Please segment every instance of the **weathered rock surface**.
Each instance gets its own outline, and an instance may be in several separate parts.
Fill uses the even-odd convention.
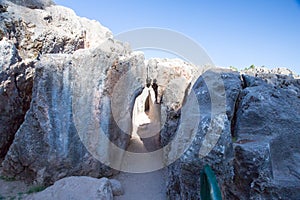
[[[176,131],[179,121],[180,113],[180,109],[184,101],[186,94],[198,77],[204,70],[192,64],[183,61],[179,59],[160,59],[154,58],[146,61],[146,66],[149,72],[149,76],[152,80],[156,79],[158,86],[158,101],[160,104],[160,117],[161,129],[158,135],[162,146],[167,145],[174,135]],[[155,140],[155,137],[147,139],[150,140]],[[152,100],[154,103],[155,99]]]
[[[0,50],[1,54],[0,61],[1,71],[5,71],[6,70],[12,65],[18,62],[20,59],[18,55],[18,53],[15,46],[12,41],[9,40],[5,38],[6,39],[1,40],[0,43]]]
[[[93,48],[98,46],[108,38],[112,36],[111,32],[106,28],[102,26],[98,22],[79,17],[70,9],[60,6],[51,6],[47,7],[42,10],[38,9],[36,10],[13,4],[8,1],[4,1],[1,3],[7,7],[7,12],[0,13],[0,31],[1,39],[5,37],[13,41],[19,52],[19,55],[24,59],[36,59],[40,54],[49,53],[53,54],[60,53],[72,53],[78,49],[89,48]],[[34,1],[17,1],[26,4],[36,3]],[[42,1],[36,0],[39,2],[45,2],[47,1]]]
[[[182,102],[185,96],[186,90],[191,82],[195,81],[202,71],[201,71],[199,67],[183,61],[179,59],[159,59],[155,58],[157,59],[152,59],[148,60],[146,64],[149,71],[149,76],[153,81],[155,78],[159,87],[158,90],[158,100],[162,99],[163,106],[172,108],[176,110],[182,106]]]
[[[233,177],[233,168],[232,166],[233,152],[231,137],[231,120],[234,114],[235,101],[238,97],[239,91],[241,88],[241,81],[238,73],[231,73],[227,71],[207,71],[197,80],[188,98],[188,99],[195,95],[198,105],[194,106],[188,105],[181,111],[181,117],[177,131],[177,135],[183,133],[185,136],[172,145],[170,150],[166,153],[169,159],[171,159],[181,152],[182,146],[188,142],[188,140],[192,140],[182,157],[169,167],[168,194],[171,199],[198,199],[200,196],[200,172],[205,164],[210,164],[216,173],[222,192],[227,190],[227,183],[231,181]],[[219,99],[221,107],[212,104],[213,98]],[[198,128],[197,121],[193,120],[193,115],[200,119]],[[215,112],[210,109],[214,106]],[[199,107],[200,113],[195,110]],[[224,81],[224,85],[219,85]],[[205,136],[211,136],[211,138]]]
[[[156,79],[159,86],[159,104],[162,122],[162,129],[156,137],[163,147],[176,139],[164,152],[166,165],[175,162],[168,167],[167,196],[171,199],[199,199],[200,189],[200,172],[205,164],[209,164],[216,174],[224,199],[298,199],[300,195],[300,136],[300,78],[287,69],[277,69],[255,68],[239,73],[224,69],[200,70],[195,66],[179,60],[154,59],[144,62],[144,55],[138,52],[132,52],[128,45],[114,40],[110,31],[97,22],[78,17],[72,10],[60,6],[56,6],[50,1],[21,1],[0,1],[0,158],[4,174],[29,181],[47,185],[67,176],[84,175],[99,177],[113,174],[113,170],[104,164],[118,168],[122,163],[122,153],[115,152],[116,147],[122,150],[127,149],[132,131],[131,117],[135,99],[143,91],[148,69],[150,78]],[[106,199],[112,198],[112,193],[118,195],[123,192],[120,184],[104,180],[101,189]],[[61,195],[72,195],[79,183],[70,187],[71,193],[67,192]],[[97,187],[91,194],[100,198]],[[55,193],[49,188],[51,199]],[[63,181],[53,186],[58,187]]]
[[[105,140],[106,135],[116,145],[123,149],[127,147],[130,135],[124,133],[116,126],[113,118],[108,116],[111,115],[110,106],[110,96],[119,77],[129,69],[129,67],[135,65],[139,58],[138,54],[129,55],[125,49],[120,48],[114,52],[106,52],[102,47],[93,51],[85,50],[75,52],[73,56],[69,55],[43,55],[36,69],[31,107],[27,114],[24,122],[16,134],[14,142],[10,148],[3,163],[3,170],[6,174],[23,178],[27,180],[35,180],[41,183],[48,184],[66,176],[75,175],[87,175],[97,177],[111,174],[112,170],[99,162],[96,158],[99,152],[101,158],[108,158],[104,161],[109,161],[110,157],[109,152],[110,145]],[[118,62],[116,62],[121,54],[129,56]],[[97,130],[103,129],[104,135],[100,135]],[[114,73],[114,76],[110,78],[110,73]],[[83,66],[89,66],[88,70]],[[95,141],[96,137],[100,139]],[[94,108],[98,108],[97,112]],[[115,157],[114,160],[118,161]]]
[[[39,1],[43,6],[44,10],[32,10],[30,4],[38,5],[34,1],[14,2],[18,4],[26,4],[27,8],[5,1],[0,2],[7,10],[0,13],[0,28],[1,36],[0,41],[1,55],[1,91],[0,96],[1,102],[0,129],[0,159],[7,158],[3,164],[5,174],[26,180],[49,184],[60,178],[71,175],[88,175],[98,177],[104,175],[111,174],[111,170],[92,157],[81,142],[72,118],[72,92],[71,87],[74,83],[72,70],[72,59],[76,60],[76,56],[57,54],[61,53],[70,54],[79,49],[86,48],[92,49],[101,44],[111,36],[110,31],[102,26],[97,22],[77,17],[72,10],[59,6],[48,6],[48,1]],[[111,59],[107,58],[108,62],[100,66],[110,67],[116,64],[119,55],[116,53]],[[112,44],[103,46],[104,51],[111,52],[115,49],[121,48],[122,44],[117,45]],[[106,89],[113,90],[113,84],[118,78],[113,73],[112,78],[108,79]],[[114,71],[103,68],[104,72],[101,78],[105,79]],[[95,65],[102,62],[105,52],[101,56],[97,57]],[[88,58],[82,58],[78,67],[85,65]],[[119,140],[125,145],[127,140]],[[53,54],[48,56],[42,57],[46,53]],[[33,87],[33,79],[35,75],[34,88]],[[28,110],[26,119],[23,118]],[[87,52],[92,58],[92,53]],[[34,68],[38,68],[36,74]],[[31,103],[31,109],[28,111]]]
[[[299,138],[300,115],[299,80],[294,79],[291,73],[284,75],[283,72],[290,72],[287,70],[276,70],[277,74],[267,73],[262,73],[256,76],[261,77],[264,81],[259,85],[252,84],[251,79],[249,82],[250,87],[246,87],[240,94],[239,98],[233,135],[236,137],[237,141],[234,145],[235,157],[234,166],[235,164],[235,177],[236,185],[241,191],[245,191],[244,194],[237,193],[237,198],[252,199],[256,199],[259,197],[266,199],[294,199],[299,196],[300,181],[299,160],[300,147]]]
[[[0,142],[0,160],[2,160],[6,154],[9,148],[13,141],[16,132],[21,124],[23,123],[25,114],[29,107],[30,106],[34,71],[34,62],[27,63],[21,62],[16,49],[13,43],[7,39],[3,39],[0,43],[1,58],[0,63],[1,68],[0,75]]]
[[[210,115],[211,101],[201,76],[193,87],[197,97],[202,116],[195,140],[182,158],[169,167],[168,195],[173,199],[198,199],[200,190],[199,173],[205,163],[211,165],[217,176],[224,199],[297,199],[300,195],[299,190],[300,186],[299,171],[299,115],[300,108],[299,87],[299,78],[288,70],[282,69],[273,70],[257,69],[244,72],[241,78],[238,74],[231,72],[221,72],[226,92],[226,117],[224,122],[225,126],[220,128],[223,130],[217,144],[205,158],[199,158],[199,148],[206,145],[203,139],[205,133],[210,134],[209,129],[202,128],[207,122],[206,114]],[[212,123],[211,127],[216,133],[221,123]],[[180,121],[179,129],[186,122]],[[210,91],[210,96],[217,91]],[[180,143],[176,148],[180,148]]]
[[[124,194],[124,189],[120,182],[118,180],[114,179],[110,179],[109,182],[111,183],[112,191],[112,192],[114,196],[119,196]]]
[[[110,180],[106,178],[96,179],[95,178],[80,176],[82,177],[70,177],[59,180],[54,185],[49,187],[45,190],[41,192],[28,196],[24,199],[31,200],[38,200],[42,199],[47,200],[57,199],[60,200],[67,199],[80,200],[84,199],[103,200],[113,200],[113,195],[114,191]],[[116,181],[114,179],[114,184]]]
[[[49,56],[42,59],[42,63],[36,69],[31,107],[26,115],[25,120],[15,136],[14,142],[10,148],[3,163],[3,170],[7,175],[14,176],[18,175],[19,178],[32,181],[35,180],[41,184],[47,184],[52,183],[56,180],[73,174],[80,175],[102,176],[101,172],[105,172],[109,171],[96,160],[91,157],[80,140],[73,122],[72,116],[71,91],[68,83],[71,79],[70,71],[71,65],[71,59],[69,55],[63,56]]]
[[[24,6],[29,8],[36,9],[42,9],[49,6],[54,5],[53,1],[51,0],[25,0],[27,1],[19,0],[8,0],[18,5]]]
[[[77,17],[72,10],[59,6],[51,6],[51,1],[35,0],[37,1],[1,1],[0,24],[0,50],[1,54],[0,63],[0,79],[1,85],[0,94],[1,102],[5,102],[0,104],[0,160],[2,160],[7,152],[16,132],[24,120],[24,116],[29,108],[32,94],[32,88],[34,72],[35,67],[40,55],[47,53],[73,53],[75,50],[83,48],[92,48],[98,45],[106,39],[111,36],[110,31],[102,26],[97,22]],[[29,9],[33,7],[36,8],[43,8],[46,10],[39,10]],[[26,7],[18,5],[25,5]],[[10,2],[18,4],[16,5]]]

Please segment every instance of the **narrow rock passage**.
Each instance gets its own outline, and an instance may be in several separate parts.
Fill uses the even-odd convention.
[[[162,200],[166,199],[166,179],[165,175],[166,173],[166,169],[162,169],[157,171],[146,173],[128,173],[122,172],[116,176],[114,178],[120,181],[124,188],[125,194],[121,196],[113,197],[117,200]],[[153,134],[158,133],[159,129],[159,123],[149,123],[142,123],[138,128],[136,133],[133,133],[131,141],[129,146],[127,150],[133,152],[142,153],[146,153],[153,150],[151,149],[156,149],[159,142],[159,137],[152,137],[152,139],[147,140],[148,138],[141,139],[140,137]],[[146,161],[142,164],[146,167],[154,164]],[[158,157],[156,162],[162,162],[162,157]],[[147,149],[144,144],[144,141],[147,141],[147,142]],[[146,122],[150,121],[143,116]]]

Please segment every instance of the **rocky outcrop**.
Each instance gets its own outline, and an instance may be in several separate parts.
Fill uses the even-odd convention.
[[[95,106],[99,106],[96,118],[101,120],[101,127],[114,144],[124,149],[126,148],[130,135],[126,134],[121,134],[121,130],[116,126],[114,119],[109,117],[111,113],[110,102],[114,88],[121,76],[134,66],[139,70],[140,64],[144,65],[143,56],[137,53],[132,54],[129,48],[121,43],[110,39],[111,33],[97,22],[77,17],[72,10],[58,6],[47,7],[43,10],[35,10],[15,5],[9,2],[4,2],[8,12],[1,13],[1,30],[4,34],[1,43],[1,51],[4,55],[1,61],[1,101],[9,103],[1,105],[1,156],[6,158],[2,164],[4,174],[29,181],[34,181],[40,184],[50,184],[63,177],[73,175],[87,175],[97,177],[111,174],[112,170],[101,163],[91,155],[91,149],[86,149],[82,136],[90,134],[85,130],[94,130],[90,125],[100,126],[97,124],[80,123],[81,119],[88,119],[94,112]],[[108,150],[105,145],[99,145],[104,151],[100,153],[106,156]],[[82,102],[80,98],[84,94],[89,98]],[[126,97],[136,95],[129,92]],[[86,50],[77,51],[81,48],[86,48]],[[128,79],[128,84],[133,79]],[[130,110],[130,104],[126,107]],[[44,15],[48,16],[46,21]],[[30,56],[36,53],[39,55]]]
[[[49,6],[54,5],[53,1],[51,0],[25,0],[27,1],[19,0],[8,0],[18,5],[24,6],[32,9],[42,9]]]
[[[152,139],[160,143],[159,148],[164,147],[164,162],[162,166],[168,166],[167,194],[169,199],[200,199],[200,172],[204,165],[209,164],[216,174],[224,199],[297,199],[300,195],[299,147],[300,101],[300,78],[287,69],[279,69],[269,70],[265,68],[250,69],[239,73],[224,69],[202,69],[180,60],[156,59],[145,61],[142,52],[132,52],[128,45],[114,40],[110,31],[97,22],[77,17],[71,9],[53,5],[51,1],[1,1],[0,8],[0,158],[3,168],[3,174],[25,180],[47,185],[67,176],[84,175],[95,177],[107,176],[115,173],[113,169],[130,170],[121,166],[132,132],[132,119],[134,102],[144,89],[147,76],[157,81],[159,104],[155,105],[157,113],[151,113],[150,119],[159,121],[162,128]],[[103,189],[111,195],[109,184],[106,180]]]
[[[113,51],[106,51],[107,45],[113,45],[117,47],[113,42],[109,42],[104,46],[94,50],[83,50],[75,52],[73,55],[48,55],[42,56],[39,63],[37,64],[31,106],[27,114],[24,122],[16,134],[14,141],[7,154],[3,163],[3,170],[6,174],[33,181],[34,180],[44,184],[48,184],[66,176],[75,175],[87,175],[97,177],[112,174],[112,170],[99,162],[97,155],[105,157],[108,156],[107,160],[109,161],[109,145],[104,138],[97,141],[94,138],[103,137],[108,137],[112,143],[123,149],[127,147],[130,135],[124,133],[115,124],[115,119],[111,117],[110,102],[113,89],[119,78],[132,66],[140,66],[136,63],[140,59],[139,54],[131,54],[124,48],[120,44],[120,48]],[[98,134],[101,127],[105,135]],[[123,55],[123,60],[118,58]],[[129,92],[129,96],[134,94]],[[130,105],[126,106],[129,110]],[[83,66],[89,66],[88,69]],[[94,142],[100,142],[96,144]]]
[[[9,148],[13,141],[16,132],[21,124],[23,123],[25,114],[29,107],[30,106],[34,71],[34,61],[28,63],[22,62],[19,57],[16,49],[12,42],[4,38],[0,43],[1,58],[0,63],[1,68],[0,75],[0,100],[1,102],[0,107],[0,160],[2,160],[6,154]]]
[[[210,164],[217,175],[218,181],[224,193],[228,190],[227,185],[233,178],[233,168],[232,164],[233,158],[233,151],[231,135],[231,120],[233,119],[235,108],[235,102],[238,98],[239,92],[242,86],[239,74],[230,72],[225,70],[208,71],[201,75],[194,85],[190,94],[186,99],[196,98],[194,102],[196,105],[188,104],[189,100],[186,101],[186,106],[181,109],[181,116],[176,134],[180,134],[186,136],[180,138],[177,143],[173,144],[168,152],[166,152],[168,159],[176,158],[179,154],[183,152],[183,156],[168,168],[169,180],[167,184],[168,188],[168,196],[172,199],[196,199],[200,198],[200,173],[205,164]],[[220,105],[212,105],[217,98]],[[194,115],[199,120],[194,120]],[[211,111],[214,106],[215,112]],[[199,113],[196,112],[199,108]],[[190,139],[190,144],[187,144]]]
[[[93,48],[99,46],[103,41],[112,36],[111,32],[106,28],[102,26],[98,22],[79,17],[70,9],[60,6],[52,6],[46,7],[42,10],[38,9],[32,9],[10,3],[9,1],[3,1],[1,5],[5,6],[7,11],[0,14],[1,19],[0,26],[1,39],[5,37],[12,41],[18,50],[20,57],[24,59],[33,59],[38,58],[39,55],[47,53],[55,54],[58,53],[72,53],[78,49],[89,48]],[[33,3],[36,6],[35,1],[16,1],[22,4],[29,4]],[[37,0],[37,2],[45,2],[43,1]]]
[[[261,198],[266,199],[296,199],[299,195],[300,182],[299,159],[299,131],[300,120],[299,116],[300,106],[300,92],[299,94],[300,83],[290,71],[286,70],[276,70],[271,71],[264,69],[257,69],[260,73],[254,78],[247,80],[246,88],[240,93],[239,102],[237,106],[236,121],[233,133],[237,140],[234,145],[235,158],[234,162],[235,170],[235,179],[237,188],[245,193],[238,193],[236,198],[253,199]],[[255,85],[256,79],[261,81],[259,85]]]
[[[202,146],[206,146],[204,135],[211,133],[203,127],[209,119],[213,122],[213,118],[202,117],[197,131],[195,140],[180,159],[169,167],[168,196],[173,199],[198,199],[200,190],[199,174],[204,164],[209,164],[215,171],[224,199],[295,199],[299,197],[299,160],[299,123],[299,81],[298,76],[284,69],[269,70],[262,68],[244,71],[241,76],[237,73],[231,72],[221,72],[226,92],[226,116],[222,123],[211,123],[211,128],[216,132],[221,128],[222,133],[217,143],[209,154],[203,158],[198,156]],[[202,77],[200,77],[193,88],[197,97],[202,115],[210,114],[211,101]],[[178,130],[186,122],[181,120]],[[219,90],[211,90],[210,97],[213,93]],[[224,127],[220,127],[223,123]]]
[[[156,79],[158,86],[158,101],[160,104],[160,123],[161,125],[160,130],[158,133],[160,142],[162,147],[167,145],[173,137],[176,131],[179,122],[180,114],[180,109],[182,106],[187,93],[191,88],[191,87],[198,77],[204,70],[192,64],[183,61],[178,59],[156,59],[158,58],[146,61],[146,66],[149,72],[149,76],[152,80]]]
[[[202,71],[201,72],[200,68],[192,64],[183,61],[179,59],[159,59],[151,59],[146,62],[146,66],[149,71],[149,77],[153,80],[155,79],[157,82],[159,87],[158,90],[158,101],[162,100],[163,107],[167,107],[172,108],[177,111],[182,105],[183,100],[185,96],[186,89],[195,81]]]
[[[41,192],[28,196],[24,199],[31,200],[37,200],[42,199],[46,200],[59,199],[72,199],[76,200],[87,199],[112,200],[114,196],[118,196],[118,195],[122,189],[119,182],[116,180],[104,178],[98,179],[93,178],[89,177],[68,177],[57,181],[54,185],[49,187],[45,190]]]
[[[12,49],[16,48],[21,60],[28,62],[33,62],[32,68],[36,71],[34,75],[33,91],[27,94],[31,106],[24,110],[22,118],[16,129],[11,131],[11,139],[4,154],[3,170],[6,175],[14,176],[30,181],[35,181],[45,184],[50,184],[63,177],[73,175],[88,175],[96,177],[112,174],[111,170],[100,163],[97,159],[119,170],[122,159],[122,153],[127,147],[132,129],[131,114],[135,99],[139,94],[144,86],[146,78],[146,69],[143,55],[137,52],[133,52],[125,45],[112,39],[109,31],[95,22],[79,18],[71,11],[59,6],[46,7],[45,10],[32,10],[27,8],[20,14],[14,14],[18,9],[22,8],[7,2],[7,11],[2,15],[6,23],[2,24],[4,36],[12,43]],[[195,67],[180,61],[153,61],[155,64],[151,67],[152,78],[156,78],[161,89],[160,94],[165,96],[164,105],[175,108],[181,105],[187,85],[192,81],[191,75],[195,72]],[[179,97],[173,95],[178,83],[181,83],[182,90]],[[77,48],[76,46],[81,40],[83,45]],[[77,34],[83,34],[81,39]],[[40,46],[34,44],[40,41]],[[99,136],[99,131],[105,134]],[[185,79],[178,82],[178,78]],[[25,121],[23,117],[27,111]],[[7,126],[8,121],[2,125]],[[18,21],[20,16],[23,21]],[[169,84],[173,87],[166,88]],[[120,148],[115,152],[116,147]],[[43,18],[47,14],[47,19]],[[84,50],[79,48],[89,48]]]
[[[12,176],[18,175],[18,177],[27,180],[35,180],[42,184],[47,183],[51,183],[60,178],[73,174],[86,174],[100,176],[99,171],[104,172],[108,170],[101,169],[100,163],[89,155],[77,134],[72,118],[71,105],[71,96],[70,85],[67,84],[70,80],[69,72],[70,68],[70,56],[63,56],[49,57],[42,59],[43,64],[37,67],[36,70],[31,107],[27,114],[24,122],[16,134],[14,141],[7,154],[3,163],[3,169],[6,174]],[[83,170],[88,168],[88,171]]]
[[[52,1],[44,1],[1,1],[0,24],[0,49],[1,53],[0,64],[0,96],[1,102],[7,102],[0,105],[0,160],[3,159],[13,141],[16,132],[24,121],[24,117],[30,105],[32,94],[32,90],[33,78],[36,64],[40,56],[46,53],[72,53],[78,49],[91,47],[92,48],[98,45],[111,35],[110,31],[102,26],[97,22],[77,17],[72,10],[59,6],[50,6]],[[32,7],[37,8],[44,8],[44,10],[33,10]]]

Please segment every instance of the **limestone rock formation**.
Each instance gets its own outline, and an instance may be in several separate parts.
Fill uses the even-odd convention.
[[[0,14],[0,42],[1,56],[0,60],[1,78],[1,92],[0,94],[1,102],[7,102],[0,105],[1,112],[0,117],[0,150],[0,159],[2,160],[12,142],[15,133],[22,123],[26,112],[29,108],[32,94],[31,93],[32,88],[35,64],[41,55],[47,53],[72,53],[76,50],[81,48],[94,47],[98,45],[111,35],[110,31],[102,26],[97,22],[77,17],[72,10],[59,6],[50,6],[51,2],[47,1],[38,0],[36,1],[1,1],[2,10]],[[32,5],[45,8],[44,10],[36,10],[16,5],[10,2],[12,2],[29,7]]]
[[[59,199],[72,199],[77,200],[88,199],[111,200],[113,199],[113,194],[115,194],[119,191],[113,190],[115,189],[112,183],[112,180],[105,178],[98,179],[87,177],[81,176],[83,177],[70,177],[59,180],[54,185],[49,187],[45,190],[41,192],[28,196],[24,199],[31,200],[38,200],[42,199],[46,200]],[[114,185],[120,185],[119,181],[113,180]]]
[[[115,126],[113,118],[109,118],[110,110],[110,99],[115,85],[121,76],[134,66],[139,70],[140,66],[138,62],[143,64],[143,56],[137,53],[131,54],[131,50],[125,45],[111,39],[111,33],[97,22],[77,17],[74,12],[66,8],[58,6],[47,7],[43,10],[33,10],[4,1],[3,5],[7,6],[7,12],[1,13],[1,30],[4,34],[1,40],[1,51],[4,55],[1,61],[1,102],[7,102],[7,104],[1,104],[1,158],[5,158],[3,164],[3,174],[43,184],[50,184],[63,177],[73,175],[87,175],[97,177],[111,174],[112,170],[101,163],[91,155],[82,142],[81,134],[90,135],[86,130],[93,130],[86,122],[82,125],[75,119],[89,117],[91,112],[99,103],[96,98],[100,101],[98,116],[101,121],[101,127],[114,144],[125,149],[130,136],[126,134],[121,134],[121,130]],[[80,103],[82,92],[88,93],[90,99]],[[107,152],[105,145],[99,145]],[[94,84],[85,85],[89,80]],[[135,96],[129,92],[128,96]],[[79,51],[82,47],[87,49]],[[48,16],[46,22],[44,16]],[[75,126],[79,124],[81,129]]]
[[[21,0],[8,0],[18,5],[24,6],[29,8],[36,9],[42,9],[49,6],[54,5],[53,1],[51,0],[25,0],[27,1]]]
[[[27,113],[24,122],[16,134],[14,141],[3,163],[3,172],[14,177],[17,173],[20,178],[33,181],[34,180],[44,184],[48,184],[66,176],[75,175],[88,175],[96,177],[107,175],[111,175],[112,171],[93,157],[90,153],[102,153],[104,158],[110,148],[104,140],[98,140],[99,144],[93,145],[100,149],[94,151],[88,147],[98,136],[98,131],[100,127],[113,143],[123,149],[126,148],[130,135],[123,133],[115,124],[115,119],[111,117],[110,104],[110,95],[112,95],[113,89],[119,78],[132,66],[140,67],[137,63],[140,59],[139,54],[130,54],[126,49],[121,47],[113,52],[105,50],[110,45],[114,45],[113,41],[94,50],[81,50],[76,52],[72,55],[43,55],[36,66],[36,69],[31,107]],[[94,121],[91,117],[99,118],[99,121]],[[128,96],[133,96],[129,89]],[[123,60],[118,58],[123,55]],[[130,103],[126,108],[130,109]],[[89,65],[88,69],[84,67]],[[115,157],[114,160],[118,161]]]
[[[205,163],[211,165],[217,176],[222,193],[224,199],[295,199],[299,198],[300,181],[299,176],[299,128],[300,104],[299,85],[300,81],[298,76],[285,69],[269,70],[260,68],[253,70],[245,71],[240,74],[232,72],[220,72],[226,91],[226,117],[222,123],[213,123],[213,119],[206,116],[211,114],[209,108],[211,104],[210,96],[219,90],[212,90],[209,95],[202,77],[206,74],[200,77],[193,88],[196,94],[203,117],[200,122],[196,135],[196,139],[191,146],[181,158],[169,167],[168,196],[173,199],[198,199],[200,190],[199,173]],[[206,145],[204,139],[205,134],[210,134],[210,130],[205,128],[208,119],[212,122],[211,127],[215,132],[221,128],[222,132],[217,144],[208,155],[203,158],[199,157],[201,147]],[[187,122],[180,121],[178,129]],[[223,123],[225,127],[219,127]],[[181,143],[176,148],[180,148]]]
[[[27,113],[24,122],[16,134],[14,141],[3,163],[3,169],[6,174],[14,176],[17,174],[21,178],[28,180],[35,180],[41,183],[52,183],[60,178],[74,174],[78,175],[83,174],[97,176],[108,170],[101,169],[101,164],[90,156],[81,142],[73,122],[71,106],[71,92],[68,83],[72,77],[69,76],[70,64],[70,56],[66,55],[64,56],[50,56],[46,58],[42,58],[42,65],[36,67],[36,72],[35,76],[31,108]]]
[[[239,74],[226,71],[214,71],[208,71],[201,75],[194,85],[188,99],[195,95],[197,103],[196,107],[189,105],[184,109],[182,109],[177,134],[187,135],[186,137],[182,137],[178,142],[173,145],[167,154],[168,159],[173,159],[189,138],[194,138],[182,157],[169,167],[168,195],[172,199],[195,199],[200,197],[200,172],[205,164],[209,164],[216,173],[222,192],[228,191],[227,185],[233,178],[233,165],[232,167],[233,152],[231,136],[231,121],[234,115],[235,107],[235,103],[238,97],[240,88],[242,88]],[[212,105],[214,101],[213,98],[217,98],[221,106]],[[205,136],[212,136],[218,138],[215,140]],[[194,114],[200,121],[193,120]],[[216,107],[214,113],[212,111],[212,106]],[[227,98],[222,103],[222,96]],[[199,107],[200,113],[194,111]],[[224,81],[224,86],[218,85]],[[211,147],[211,151],[204,149]],[[182,116],[186,116],[184,119]],[[202,153],[205,155],[200,155]]]
[[[13,141],[16,132],[21,124],[23,123],[25,114],[29,108],[31,100],[31,95],[33,82],[34,70],[34,61],[28,63],[20,61],[20,58],[16,49],[12,42],[4,38],[0,43],[1,58],[0,63],[1,67],[0,76],[1,83],[0,84],[0,100],[1,102],[0,107],[0,160],[2,160],[6,154],[9,148]]]
[[[300,195],[300,150],[299,132],[300,118],[300,78],[287,69],[275,69],[257,68],[239,72],[223,69],[209,69],[196,66],[177,59],[153,59],[145,61],[142,53],[132,51],[127,44],[114,40],[111,32],[97,22],[76,16],[72,10],[54,4],[50,1],[37,0],[33,1],[1,0],[0,5],[0,157],[3,174],[35,183],[49,185],[62,178],[76,175],[97,177],[108,176],[115,172],[110,166],[118,169],[122,166],[123,152],[127,149],[133,129],[132,118],[135,100],[143,91],[147,76],[157,81],[158,86],[159,116],[153,113],[162,128],[154,137],[149,139],[159,143],[164,149],[164,164],[168,166],[167,196],[171,199],[200,199],[200,172],[204,165],[209,164],[216,174],[224,199],[297,199]],[[112,193],[121,195],[122,191],[119,184],[105,180],[102,189],[107,194],[106,198],[112,198]],[[53,186],[61,184],[64,180]],[[90,195],[98,195],[94,192]]]
[[[162,144],[160,147],[168,144],[175,132],[176,126],[173,125],[178,124],[180,109],[181,108],[187,93],[197,78],[204,69],[201,70],[198,66],[185,62],[179,59],[162,59],[154,58],[146,61],[146,66],[148,70],[148,75],[152,80],[156,79],[158,86],[158,95],[157,99],[160,105],[160,114],[159,118],[160,124],[160,128],[156,136],[146,139],[152,141],[158,139]],[[152,102],[156,101],[153,97]],[[146,143],[149,142],[145,140]]]
[[[281,70],[265,71],[259,74],[260,79],[265,80],[259,85],[255,85],[250,79],[241,92],[239,97],[233,135],[238,140],[234,144],[235,159],[234,161],[236,186],[245,193],[238,193],[236,198],[255,199],[259,197],[266,199],[278,199],[282,198],[289,199],[295,199],[299,197],[300,180],[299,161],[299,150],[300,100],[300,95],[299,91],[300,85],[299,79],[294,79],[295,76],[289,71],[283,69]],[[288,71],[288,75],[283,73]]]
[[[184,99],[186,90],[192,82],[197,79],[201,72],[199,67],[183,61],[179,59],[160,59],[154,58],[156,59],[151,59],[147,61],[146,66],[149,70],[149,77],[154,80],[155,78],[159,87],[158,96],[158,100],[162,100],[163,105],[166,107],[172,108],[176,110],[182,106],[182,102]]]
[[[0,39],[5,37],[12,41],[17,49],[21,58],[26,59],[36,59],[40,54],[49,53],[53,54],[60,53],[71,53],[79,49],[96,47],[108,38],[112,37],[111,32],[106,28],[102,26],[98,22],[79,17],[70,9],[60,6],[49,6],[42,9],[31,9],[26,7],[13,4],[9,1],[2,1],[1,5],[7,7],[5,12],[0,13],[1,20],[0,23]],[[34,1],[15,1],[18,2],[23,2],[19,4],[32,4],[36,5]],[[37,0],[37,2],[43,2],[45,1]]]

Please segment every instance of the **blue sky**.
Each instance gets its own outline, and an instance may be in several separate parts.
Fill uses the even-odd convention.
[[[294,0],[225,0],[189,0],[185,1],[179,0],[168,1],[158,0],[147,1],[129,0],[87,0],[83,1],[65,0],[54,0],[57,4],[66,6],[72,8],[78,15],[97,20],[103,25],[107,27],[115,34],[129,30],[144,27],[158,27],[171,29],[182,33],[193,39],[203,47],[216,65],[225,67],[234,66],[238,68],[244,68],[253,64],[257,66],[266,66],[270,68],[279,67],[286,67],[292,69],[300,75],[300,1]]]

